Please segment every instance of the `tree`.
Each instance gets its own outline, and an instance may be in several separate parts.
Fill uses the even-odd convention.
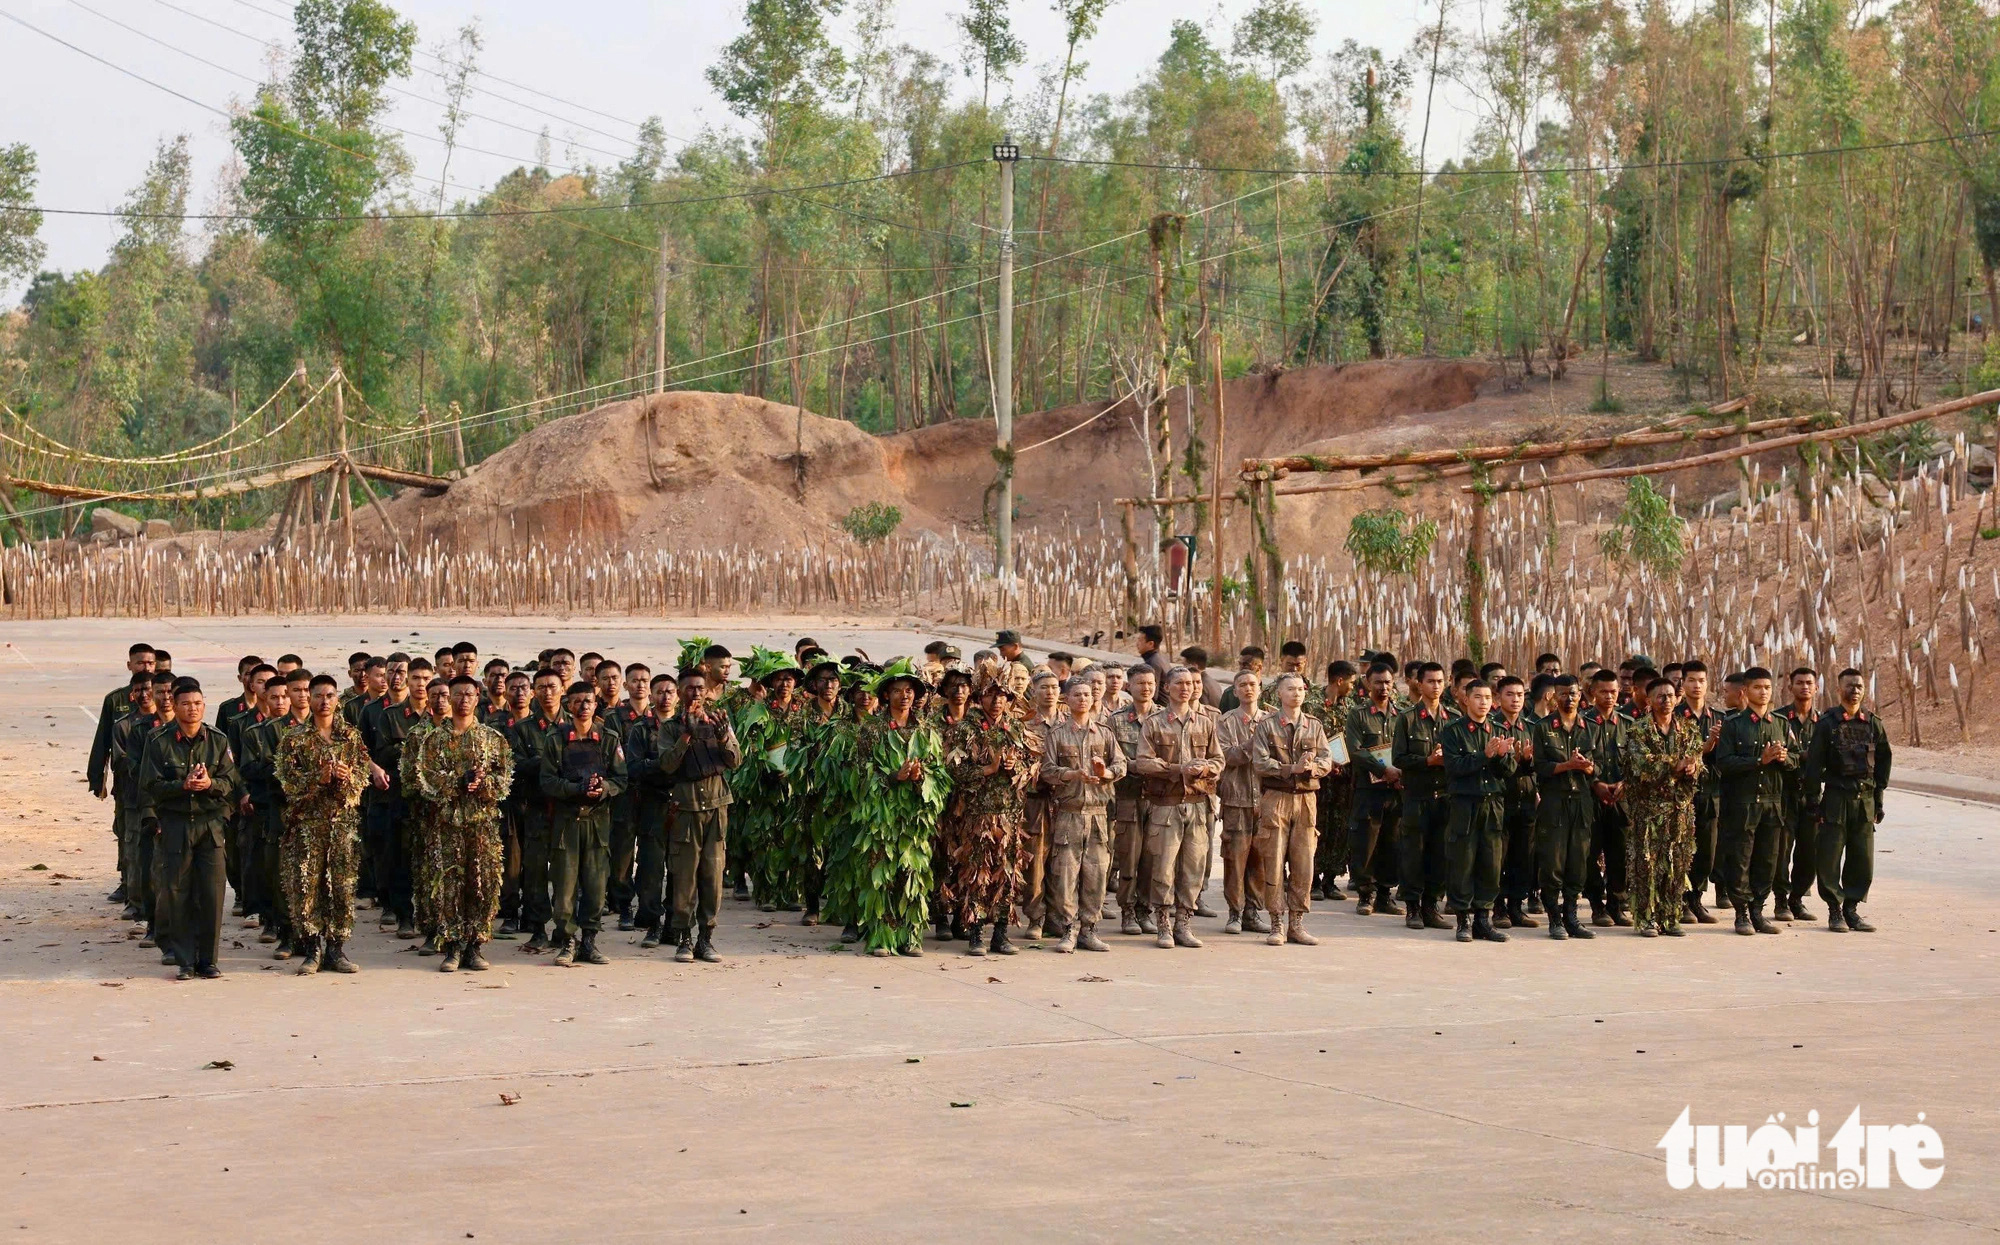
[[[1267,68],[1268,79],[1275,85],[1304,69],[1310,60],[1310,46],[1317,29],[1317,20],[1300,0],[1260,0],[1235,25],[1232,52],[1237,57],[1258,62]]]
[[[990,107],[990,85],[995,78],[1005,80],[1011,70],[1025,60],[1026,46],[1013,32],[1008,14],[1009,0],[971,0],[970,9],[953,19],[960,30],[962,67],[969,77],[977,70],[981,83],[981,108]]]
[[[31,208],[38,177],[38,164],[35,152],[25,144],[0,145],[0,285],[24,278],[36,270],[46,252],[37,236],[42,222],[42,213]]]
[[[1648,476],[1634,476],[1628,485],[1626,499],[1617,518],[1599,537],[1600,547],[1606,558],[1616,564],[1637,564],[1663,576],[1679,570],[1685,555],[1686,522],[1675,512],[1670,500],[1656,489]]]
[[[417,284],[397,248],[414,242],[362,217],[403,166],[401,150],[376,124],[386,83],[409,72],[416,28],[374,0],[303,0],[294,11],[298,51],[288,83],[264,88],[253,107],[231,121],[235,144],[244,166],[241,187],[267,245],[260,256],[265,270],[298,301],[300,344],[332,355],[365,393],[382,391],[390,364],[404,352],[412,323],[403,313]]]

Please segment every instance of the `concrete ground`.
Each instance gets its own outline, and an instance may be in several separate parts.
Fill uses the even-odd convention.
[[[610,967],[561,970],[497,943],[494,973],[450,976],[363,922],[358,976],[297,978],[231,921],[221,981],[176,984],[102,898],[114,883],[108,812],[78,786],[93,710],[134,637],[173,648],[177,665],[223,685],[244,648],[327,664],[352,648],[429,647],[462,631],[444,620],[328,624],[173,620],[0,626],[0,778],[0,1064],[0,1240],[398,1241],[1261,1239],[1990,1240],[2000,1229],[1999,1025],[2000,821],[1992,807],[1893,791],[1879,843],[1874,935],[1835,936],[1815,925],[1750,940],[1707,926],[1683,940],[1642,940],[1618,930],[1581,944],[1520,930],[1507,946],[1465,945],[1341,906],[1313,917],[1321,946],[1272,948],[1205,923],[1206,949],[1169,951],[1117,936],[1111,954],[969,959],[958,944],[931,944],[924,959],[868,960],[840,950],[832,932],[726,901],[718,966],[678,966],[628,934],[606,936]],[[1869,1123],[1929,1122],[1944,1139],[1946,1175],[1934,1190],[1674,1192],[1655,1144],[1685,1106],[1697,1122],[1746,1124],[1819,1110],[1825,1136],[1858,1104]],[[480,620],[462,626],[484,649],[517,658],[550,643],[666,658],[676,629],[587,622]],[[884,655],[918,648],[912,633],[814,620],[820,640]],[[788,640],[801,625],[704,627],[723,643]]]

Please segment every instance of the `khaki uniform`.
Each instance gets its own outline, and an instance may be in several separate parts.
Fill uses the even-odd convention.
[[[1143,794],[1146,801],[1146,850],[1155,860],[1150,899],[1160,921],[1187,920],[1196,912],[1209,855],[1210,800],[1225,763],[1216,734],[1216,718],[1192,706],[1182,715],[1162,707],[1144,722],[1138,754],[1129,768],[1144,777]],[[1207,776],[1190,779],[1174,767],[1197,763],[1208,766]]]
[[[1235,707],[1220,714],[1216,730],[1226,766],[1216,789],[1221,802],[1223,884],[1225,900],[1232,914],[1250,912],[1262,906],[1269,869],[1267,860],[1257,849],[1260,786],[1259,777],[1252,764],[1253,737],[1268,714],[1258,708]]]
[[[1333,768],[1331,746],[1322,723],[1302,711],[1296,720],[1287,722],[1281,712],[1266,714],[1256,725],[1251,750],[1253,767],[1260,784],[1256,850],[1264,869],[1264,905],[1274,918],[1309,912],[1317,839],[1317,792],[1320,780]],[[1302,763],[1308,767],[1302,774],[1295,768]]]
[[[1046,904],[1063,936],[1093,929],[1102,910],[1111,843],[1107,812],[1115,782],[1124,777],[1128,767],[1114,732],[1095,721],[1079,727],[1066,715],[1047,730],[1042,775],[1055,800],[1048,855]],[[1102,761],[1107,774],[1103,781],[1091,780],[1094,761]]]

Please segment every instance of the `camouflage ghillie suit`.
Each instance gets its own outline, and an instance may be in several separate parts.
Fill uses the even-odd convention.
[[[942,900],[968,928],[992,920],[1006,921],[1012,899],[1022,884],[1025,867],[1023,848],[1024,791],[1032,774],[1021,722],[1008,713],[990,725],[976,709],[957,722],[942,724],[944,754],[953,792],[943,824]],[[983,772],[997,754],[1014,758],[1014,766],[989,774]]]
[[[359,827],[358,806],[369,775],[367,751],[358,730],[336,715],[328,738],[322,738],[311,722],[281,734],[275,771],[285,796],[284,829],[280,855],[282,882],[294,932],[300,937],[343,941],[352,933]],[[347,765],[350,773],[346,781],[323,782],[322,766],[329,761]]]
[[[730,854],[749,873],[752,889],[762,911],[770,912],[799,902],[801,877],[780,844],[796,841],[796,832],[788,832],[784,823],[798,815],[788,763],[797,708],[775,708],[764,702],[746,701],[731,718],[743,751],[743,763],[727,775],[735,812]]]
[[[461,733],[444,724],[405,744],[404,786],[427,810],[417,907],[434,919],[438,943],[466,949],[487,942],[498,906],[503,878],[504,853],[499,806],[510,793],[514,761],[508,739],[491,727],[475,723]],[[466,790],[475,773],[480,781],[477,792]]]
[[[1683,908],[1683,885],[1694,851],[1694,798],[1700,777],[1705,740],[1693,720],[1676,716],[1665,733],[1657,728],[1649,715],[1625,727],[1620,758],[1629,828],[1627,834],[1627,881],[1633,921],[1641,929],[1650,923],[1661,930],[1677,929]],[[1674,773],[1675,767],[1693,756],[1698,762],[1693,774]]]
[[[428,715],[410,727],[403,741],[397,778],[404,801],[404,825],[409,849],[412,886],[412,905],[416,928],[427,935],[435,936],[438,926],[435,902],[437,891],[437,873],[441,859],[436,821],[438,811],[432,799],[421,792],[415,781],[422,744],[439,726]]]

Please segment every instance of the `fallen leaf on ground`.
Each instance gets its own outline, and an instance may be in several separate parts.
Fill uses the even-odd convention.
[[[501,1105],[506,1106],[514,1105],[520,1101],[520,1095],[506,1092],[502,1092],[498,1094]]]
[[[1005,984],[1000,978],[988,975],[987,982],[991,984]]]
[[[1113,979],[1093,974],[1088,974],[1077,979],[1079,982],[1098,983],[1103,983],[1111,981]]]
[[[219,1060],[211,1061],[204,1066],[204,1070],[232,1070],[235,1066],[231,1060]]]

